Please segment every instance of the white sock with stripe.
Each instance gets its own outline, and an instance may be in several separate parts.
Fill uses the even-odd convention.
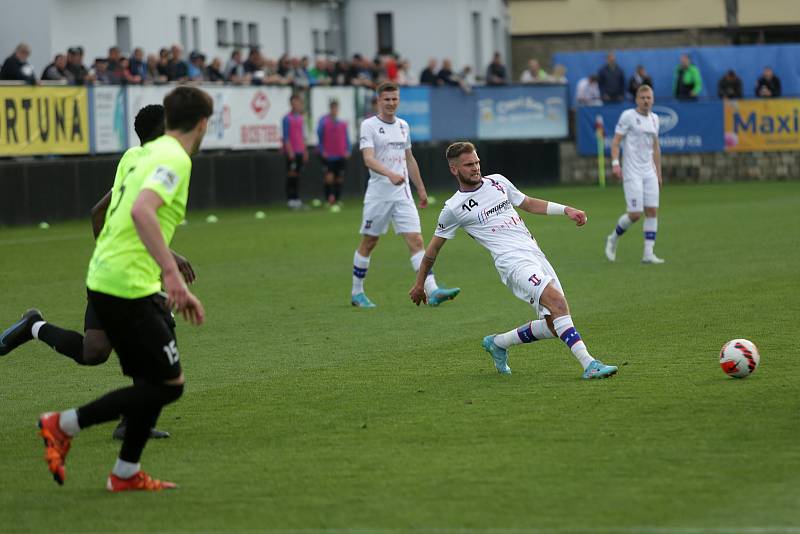
[[[494,339],[494,343],[501,348],[507,348],[514,345],[525,343],[529,343],[540,340],[554,338],[555,336],[550,330],[545,319],[530,322],[508,332],[496,335]]]
[[[353,280],[352,295],[356,295],[363,292],[364,280],[365,279],[370,262],[370,257],[361,256],[357,250],[354,255]]]
[[[627,213],[624,213],[618,220],[617,224],[614,231],[611,235],[614,241],[618,240],[635,221],[632,221]]]
[[[564,315],[553,320],[554,327],[561,340],[569,347],[582,366],[584,371],[594,359],[589,353],[579,334],[575,329],[570,315]]]
[[[654,247],[656,238],[658,223],[657,217],[645,217],[643,226],[644,236],[644,257],[649,257],[654,255]]]

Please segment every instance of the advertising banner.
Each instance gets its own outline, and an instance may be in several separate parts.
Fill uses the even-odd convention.
[[[87,89],[83,87],[43,87],[16,86],[12,87],[0,87],[0,101],[4,102],[0,108],[0,156],[22,156],[46,154],[84,154],[89,152],[90,132]]]
[[[734,100],[725,102],[724,135],[726,151],[765,151],[800,150],[800,99],[759,99],[757,100]]]
[[[656,104],[653,110],[660,118],[659,144],[663,153],[711,152],[723,152],[723,113],[721,101],[703,102]],[[578,107],[577,123],[578,135],[578,150],[581,155],[595,155],[597,151],[597,141],[595,133],[595,123],[598,116],[602,117],[605,128],[605,144],[606,154],[610,154],[610,149],[617,121],[624,110],[633,107],[632,103],[592,107]]]
[[[474,92],[477,100],[478,125],[477,130],[479,139],[542,139],[565,138],[568,134],[568,115],[567,88],[564,84],[553,86],[520,86],[484,88],[476,88]]]
[[[128,126],[127,121],[133,122],[133,117],[126,119],[127,108],[125,103],[126,93],[124,86],[96,86],[89,88],[91,96],[93,124],[91,150],[95,153],[116,153],[124,151],[128,145]],[[134,136],[134,143],[138,145]]]
[[[208,85],[200,87],[210,95],[214,103],[214,112],[209,121],[209,127],[202,144],[202,149],[246,149],[279,148],[281,144],[281,123],[283,116],[290,110],[289,99],[292,90],[287,87],[264,87],[260,86],[242,87],[215,85]],[[159,104],[163,102],[163,97],[174,87],[166,86],[132,86],[128,88],[129,146],[138,145],[138,139],[133,130],[133,119],[140,108],[149,104]]]
[[[426,87],[400,87],[400,104],[397,115],[408,122],[411,132],[411,143],[431,140],[431,121],[430,88]]]
[[[358,136],[358,126],[356,118],[356,96],[354,87],[314,87],[310,96],[311,133],[308,140],[309,145],[318,145],[317,127],[321,118],[330,112],[330,102],[335,100],[339,105],[338,118],[348,124],[348,135],[351,143],[356,143]]]

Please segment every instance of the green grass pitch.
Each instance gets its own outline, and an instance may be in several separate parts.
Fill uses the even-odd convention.
[[[187,383],[184,398],[166,408],[158,424],[174,437],[148,444],[142,466],[154,476],[179,482],[180,489],[170,493],[111,495],[103,487],[119,447],[110,437],[113,425],[88,429],[76,439],[67,462],[67,484],[59,488],[48,474],[34,426],[39,412],[76,406],[126,382],[114,357],[103,367],[82,368],[36,341],[0,360],[0,532],[336,532],[735,533],[800,533],[800,395],[797,340],[800,313],[800,182],[666,187],[663,192],[657,251],[668,262],[660,266],[641,266],[641,222],[621,240],[616,264],[605,261],[603,243],[624,206],[620,187],[526,189],[527,194],[585,208],[590,222],[580,230],[564,217],[524,216],[563,283],[575,323],[592,354],[621,368],[616,378],[594,382],[580,381],[580,368],[566,346],[553,339],[511,349],[512,377],[499,376],[480,344],[483,335],[513,328],[534,317],[531,309],[501,284],[487,252],[461,232],[443,250],[435,269],[439,281],[463,288],[457,300],[437,308],[415,308],[406,295],[414,280],[404,243],[391,233],[376,248],[365,287],[379,308],[360,311],[349,306],[353,250],[357,246],[360,202],[352,199],[338,215],[320,209],[299,213],[267,207],[265,220],[254,219],[256,209],[216,212],[218,224],[204,223],[205,213],[189,213],[189,226],[179,228],[173,246],[192,260],[199,278],[193,289],[207,307],[207,324],[196,329],[179,320],[178,337]],[[92,246],[89,220],[38,228],[0,229],[0,324],[3,328],[28,307],[38,306],[54,324],[82,330],[85,270]],[[737,336],[754,340],[762,355],[761,367],[746,381],[727,378],[717,364],[721,344]],[[437,206],[422,212],[426,241],[434,229]],[[450,193],[438,192],[439,205]]]

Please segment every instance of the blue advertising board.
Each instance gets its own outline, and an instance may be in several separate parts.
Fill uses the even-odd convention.
[[[677,103],[656,104],[653,109],[660,119],[659,141],[662,153],[709,152],[719,152],[724,150],[723,106],[721,101],[707,102]],[[634,107],[633,103],[592,107],[579,107],[577,116],[578,150],[581,155],[593,155],[597,153],[597,143],[595,131],[595,123],[598,115],[604,118],[606,153],[610,153],[610,148],[617,122],[623,110]]]
[[[526,139],[565,138],[568,134],[568,114],[567,87],[563,85],[551,86],[511,86],[507,87],[475,88],[474,92],[477,106],[477,134],[480,139]]]
[[[430,87],[401,87],[400,94],[400,106],[398,110],[398,115],[408,122],[411,132],[411,141],[414,142],[431,140],[431,108]]]

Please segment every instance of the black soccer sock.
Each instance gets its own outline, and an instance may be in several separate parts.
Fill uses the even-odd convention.
[[[332,187],[330,184],[326,183],[324,185],[324,199],[327,201],[332,194]]]
[[[287,176],[287,183],[286,187],[287,199],[291,200],[299,198],[298,190],[299,186],[299,180],[298,176]]]
[[[340,183],[335,183],[333,186],[334,196],[336,201],[338,202],[340,198],[341,194],[342,184]]]
[[[126,412],[127,427],[125,437],[119,455],[120,460],[138,464],[151,431],[155,426],[163,406],[176,400],[182,395],[183,385],[174,386],[170,385],[147,385],[140,386],[143,392],[151,398],[151,402],[160,402],[160,406],[151,406],[148,411],[148,406],[140,406],[135,410]]]
[[[129,420],[134,417],[142,418],[149,417],[163,406],[178,399],[182,394],[183,386],[159,385],[147,383],[137,383],[131,386],[113,391],[77,409],[78,417],[78,423],[81,429],[98,424],[118,419],[123,414],[127,416]],[[154,424],[147,427],[148,431]]]
[[[49,323],[46,323],[39,329],[37,337],[59,353],[68,357],[80,364],[84,364],[83,357],[83,349],[84,337],[78,332],[66,330]]]

